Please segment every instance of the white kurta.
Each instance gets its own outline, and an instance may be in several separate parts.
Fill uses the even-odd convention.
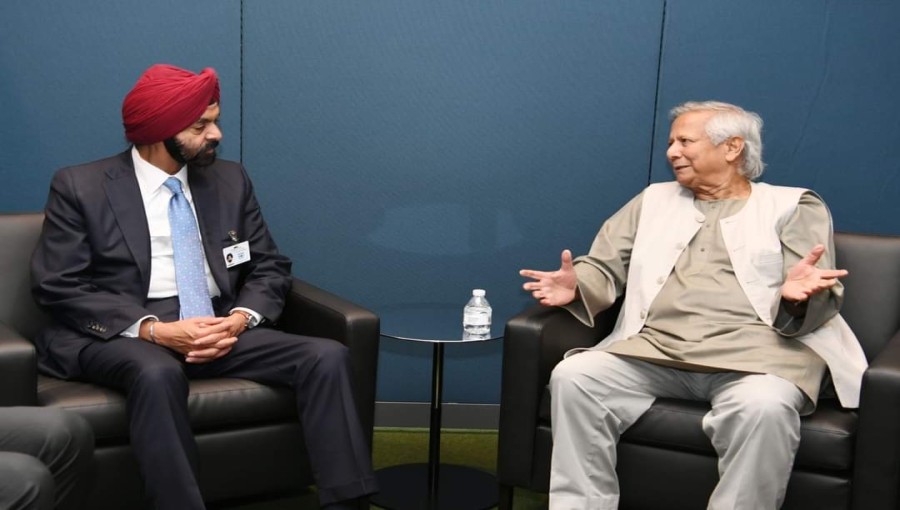
[[[780,288],[786,270],[818,242],[826,245],[828,252],[819,265],[833,265],[830,219],[823,203],[824,221],[809,221],[818,225],[791,230],[784,225],[797,221],[799,197],[821,204],[817,196],[803,189],[753,184],[751,195],[737,212],[720,218],[715,225],[706,225],[707,216],[697,209],[692,193],[674,182],[652,185],[605,224],[588,256],[575,260],[582,300],[566,308],[590,325],[594,314],[608,306],[624,290],[627,296],[614,332],[596,347],[644,357],[649,353],[668,364],[682,362],[687,369],[709,368],[776,374],[798,384],[814,403],[818,390],[817,382],[821,374],[819,356],[827,363],[843,406],[857,407],[860,383],[867,362],[857,340],[836,311],[841,301],[841,286],[813,297],[805,320],[790,322],[780,310]],[[747,360],[733,354],[729,361],[702,349],[680,356],[614,345],[624,340],[638,341],[659,336],[659,331],[647,325],[648,318],[677,315],[678,300],[672,300],[674,294],[660,291],[674,286],[691,293],[693,303],[723,299],[713,291],[703,297],[703,286],[675,281],[683,276],[676,269],[685,269],[685,258],[691,255],[691,245],[706,234],[700,230],[712,226],[720,233],[720,248],[727,254],[719,268],[722,278],[730,278],[725,287],[744,297],[732,301],[743,308],[734,317],[749,318],[743,341],[753,341],[753,333],[769,341],[760,358],[754,360],[749,349]],[[712,314],[710,318],[721,322],[702,325],[706,332],[734,331],[734,338],[739,338],[735,326]],[[694,336],[699,329],[685,318],[685,331]],[[772,368],[782,362],[772,356],[784,357],[784,366]],[[721,304],[709,301],[712,307]]]

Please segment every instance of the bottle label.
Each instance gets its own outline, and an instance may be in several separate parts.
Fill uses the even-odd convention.
[[[464,323],[471,325],[488,325],[491,323],[490,314],[486,312],[480,311],[467,311],[464,315]]]

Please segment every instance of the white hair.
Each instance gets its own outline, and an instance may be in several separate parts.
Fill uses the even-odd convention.
[[[756,113],[747,111],[738,106],[718,101],[706,101],[698,102],[690,101],[677,106],[670,111],[670,119],[674,121],[678,117],[686,113],[701,111],[711,111],[716,113],[705,124],[705,130],[712,143],[717,146],[729,138],[738,136],[744,140],[743,160],[739,172],[749,180],[755,180],[762,175],[765,165],[762,160],[762,149],[761,134],[763,122],[760,116]]]

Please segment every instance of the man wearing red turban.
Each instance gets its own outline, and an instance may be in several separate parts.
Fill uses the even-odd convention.
[[[122,109],[126,137],[135,145],[125,152],[106,159],[59,170],[52,180],[40,241],[32,259],[33,295],[54,320],[36,337],[40,370],[57,378],[78,378],[126,392],[132,444],[151,505],[160,509],[192,510],[205,508],[197,482],[195,446],[188,418],[186,380],[193,378],[236,377],[294,388],[322,508],[351,509],[376,489],[369,453],[353,403],[347,348],[333,340],[292,335],[265,326],[278,320],[291,284],[291,261],[278,251],[262,217],[247,173],[239,163],[216,159],[216,148],[222,136],[219,126],[219,84],[215,71],[209,67],[198,74],[162,63],[148,68],[125,98]],[[187,272],[183,257],[185,235],[193,240],[195,269]],[[171,215],[170,204],[181,203],[179,220]],[[197,304],[206,311],[186,313]],[[200,284],[188,289],[187,280]]]
[[[123,122],[127,139],[136,145],[148,145],[171,138],[198,119],[210,104],[219,102],[219,81],[213,68],[207,68],[197,74],[167,64],[158,64],[149,68],[139,79],[132,90],[126,95],[122,108]]]

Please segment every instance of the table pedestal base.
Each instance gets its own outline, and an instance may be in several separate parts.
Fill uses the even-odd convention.
[[[428,464],[421,463],[393,466],[377,470],[376,475],[380,488],[380,492],[370,497],[371,503],[379,507],[392,510],[486,510],[498,505],[498,489],[496,479],[491,473],[468,467],[448,464],[440,464],[437,495],[429,500]]]

